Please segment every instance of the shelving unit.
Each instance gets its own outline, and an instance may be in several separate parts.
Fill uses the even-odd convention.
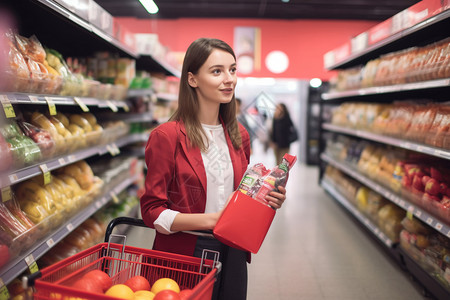
[[[385,54],[417,46],[421,47],[449,37],[450,19],[450,3],[424,0],[418,3],[390,19],[385,21],[356,37],[347,43],[327,53],[324,58],[326,68],[331,70],[351,68],[362,65]],[[363,174],[354,166],[334,158],[325,153],[325,137],[330,134],[345,135],[413,151],[435,157],[446,161],[450,159],[450,150],[438,148],[408,140],[374,133],[368,131],[338,126],[322,120],[321,125],[320,171],[321,177],[319,181],[322,187],[360,222],[363,226],[368,228],[375,238],[381,240],[377,229],[370,226],[358,210],[350,204],[323,177],[325,166],[330,165],[363,184],[406,211],[408,216],[413,216],[422,221],[441,234],[450,238],[450,225],[435,215],[415,204],[413,200],[379,183]],[[376,86],[352,90],[327,92],[322,94],[321,111],[327,111],[333,106],[347,101],[356,102],[372,102],[383,103],[396,101],[426,98],[438,102],[448,101],[448,93],[450,89],[450,78],[439,79],[385,86]],[[400,247],[394,247],[392,254],[403,258],[399,261],[406,270],[421,283],[425,291],[429,292],[439,299],[450,299],[450,292],[431,276]],[[383,243],[387,249],[391,249],[392,243]]]
[[[43,45],[59,51],[65,55],[74,57],[89,56],[99,51],[108,51],[123,57],[135,59],[137,68],[161,73],[171,76],[179,76],[180,72],[164,62],[150,56],[139,55],[134,48],[114,35],[115,33],[106,31],[90,21],[87,16],[70,10],[56,0],[26,0],[20,1],[10,0],[3,5],[11,14],[13,20],[17,21],[19,33],[24,36],[36,35]],[[56,229],[49,233],[18,257],[12,259],[0,269],[0,294],[4,293],[4,287],[16,278],[39,258],[96,212],[101,209],[118,194],[136,181],[143,174],[131,174],[117,185],[104,188],[106,192],[98,197],[91,203]],[[101,99],[86,97],[32,94],[24,93],[0,93],[0,99],[2,104],[6,103],[11,104],[16,112],[25,108],[52,104],[63,111],[78,112],[89,110],[95,113],[108,111],[113,115],[118,112],[128,122],[154,122],[148,114],[126,114],[129,110],[127,102],[114,99]],[[42,165],[49,171],[55,170],[78,161],[109,153],[114,156],[119,154],[121,148],[139,142],[147,142],[149,133],[129,134],[107,144],[95,145],[76,152],[55,157],[43,162],[22,168],[10,171],[0,177],[0,189],[42,174]],[[150,90],[134,90],[127,93],[129,97],[155,94]],[[80,2],[88,3],[92,0],[80,0]]]
[[[33,248],[29,250],[26,254],[19,257],[11,261],[0,270],[0,277],[5,285],[6,285],[28,268],[31,260],[34,262],[47,252],[56,244],[69,234],[92,215],[99,210],[119,193],[125,189],[137,179],[138,175],[135,174],[127,178],[118,185],[107,188],[108,192],[106,192],[60,227],[60,228],[51,233],[35,244]]]

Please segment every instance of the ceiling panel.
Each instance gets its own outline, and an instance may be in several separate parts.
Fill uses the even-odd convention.
[[[95,0],[114,16],[133,16],[139,18],[175,19],[180,18],[253,18],[276,19],[311,19],[362,20],[384,20],[420,1],[414,0],[344,0],[339,1],[325,0],[292,0],[286,3],[281,0],[231,0],[227,1],[215,0],[154,0],[160,9],[157,15],[149,15],[138,0]]]

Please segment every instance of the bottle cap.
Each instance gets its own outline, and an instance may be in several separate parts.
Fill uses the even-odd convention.
[[[283,160],[284,159],[288,162],[289,166],[289,169],[291,169],[291,168],[295,163],[297,159],[297,157],[293,155],[291,155],[287,153],[283,156]]]

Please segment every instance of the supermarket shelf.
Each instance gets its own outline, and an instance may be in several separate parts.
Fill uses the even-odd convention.
[[[365,216],[357,209],[341,194],[326,180],[322,180],[321,184],[324,189],[329,193],[341,204],[355,217],[369,230],[385,245],[389,248],[393,248],[394,242],[387,237],[374,223]]]
[[[173,67],[167,63],[154,57],[150,55],[147,55],[141,54],[137,60],[136,64],[138,69],[143,69],[150,70],[153,72],[161,72],[169,76],[174,76],[180,78],[181,76],[181,71],[178,70]]]
[[[436,299],[441,300],[450,299],[450,292],[428,273],[411,257],[407,251],[399,247],[398,250],[403,258],[406,268],[425,288],[427,292],[432,294]]]
[[[155,92],[151,89],[130,89],[132,90],[128,90],[127,96],[130,97],[137,97],[153,95],[154,93]]]
[[[363,88],[355,90],[344,91],[340,92],[334,92],[326,93],[322,94],[322,100],[332,100],[350,97],[364,96],[371,95],[380,94],[395,93],[407,91],[419,90],[437,88],[450,87],[450,78],[445,78],[447,79],[442,79],[420,82],[409,83],[396,85],[373,87]]]
[[[105,120],[120,120],[126,123],[145,123],[156,122],[153,118],[151,113],[150,112],[146,112],[144,113],[119,113],[108,115],[103,116],[101,117]]]
[[[76,152],[72,154],[62,156],[42,163],[18,170],[12,171],[3,178],[0,178],[0,188],[3,188],[42,174],[43,170],[42,165],[46,165],[46,170],[51,171],[95,155],[103,155],[107,153],[111,153],[114,154],[117,149],[129,144],[148,140],[148,134],[133,134],[122,138],[112,143],[100,146],[97,146]]]
[[[119,41],[90,23],[82,18],[73,13],[69,10],[63,7],[52,1],[48,0],[35,0],[51,10],[87,31],[94,34],[99,38],[105,41],[132,57],[137,58],[139,54],[134,50]]]
[[[110,108],[114,111],[113,107],[127,109],[127,104],[125,101],[113,100],[102,100],[94,98],[80,97],[69,96],[47,95],[34,94],[20,93],[2,93],[0,96],[4,96],[12,104],[33,104],[48,105],[49,101],[56,105],[76,106],[80,106],[83,104],[87,106],[95,106],[101,108]]]
[[[156,95],[158,100],[171,101],[178,101],[178,96],[177,94],[163,93],[157,93]]]
[[[431,17],[415,25],[393,34],[386,38],[355,53],[349,55],[341,60],[325,66],[329,70],[340,69],[345,68],[365,62],[371,58],[374,58],[382,54],[384,48],[389,48],[389,51],[393,51],[407,48],[413,46],[415,46],[417,39],[416,35],[423,34],[427,30],[434,30],[438,32],[443,32],[445,31],[440,31],[441,27],[438,25],[442,24],[442,28],[446,28],[446,22],[448,22],[450,18],[450,9],[447,9],[439,14]],[[400,42],[407,38],[411,39],[410,43],[405,45]],[[392,49],[392,45],[396,44],[399,44],[398,49]],[[440,27],[435,30],[434,28],[435,27]]]
[[[377,134],[372,133],[365,131],[347,128],[340,126],[325,123],[321,125],[323,129],[328,131],[350,135],[386,144],[409,150],[433,156],[445,159],[450,159],[450,151],[445,149],[436,148],[431,146],[425,145],[403,140]]]
[[[367,186],[389,200],[413,215],[427,224],[432,228],[444,235],[450,238],[450,226],[445,223],[438,218],[432,215],[425,210],[413,204],[399,196],[395,193],[370,179],[360,173],[347,165],[338,161],[323,153],[320,155],[321,159]]]
[[[87,219],[100,209],[107,203],[136,180],[138,179],[138,175],[133,175],[135,176],[128,177],[113,188],[109,189],[106,193],[99,197],[92,203],[83,210],[73,217],[67,222],[58,228],[56,231],[42,239],[40,243],[35,244],[35,247],[29,252],[27,254],[12,261],[3,268],[0,272],[0,277],[6,285],[18,276],[28,268],[27,260],[31,257],[34,262],[48,251]]]

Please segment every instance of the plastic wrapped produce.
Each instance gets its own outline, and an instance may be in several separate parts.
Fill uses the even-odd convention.
[[[56,150],[56,146],[54,141],[49,132],[43,129],[37,127],[27,122],[19,122],[20,127],[25,134],[25,135],[29,137],[37,144],[41,151],[43,158],[52,158]]]

